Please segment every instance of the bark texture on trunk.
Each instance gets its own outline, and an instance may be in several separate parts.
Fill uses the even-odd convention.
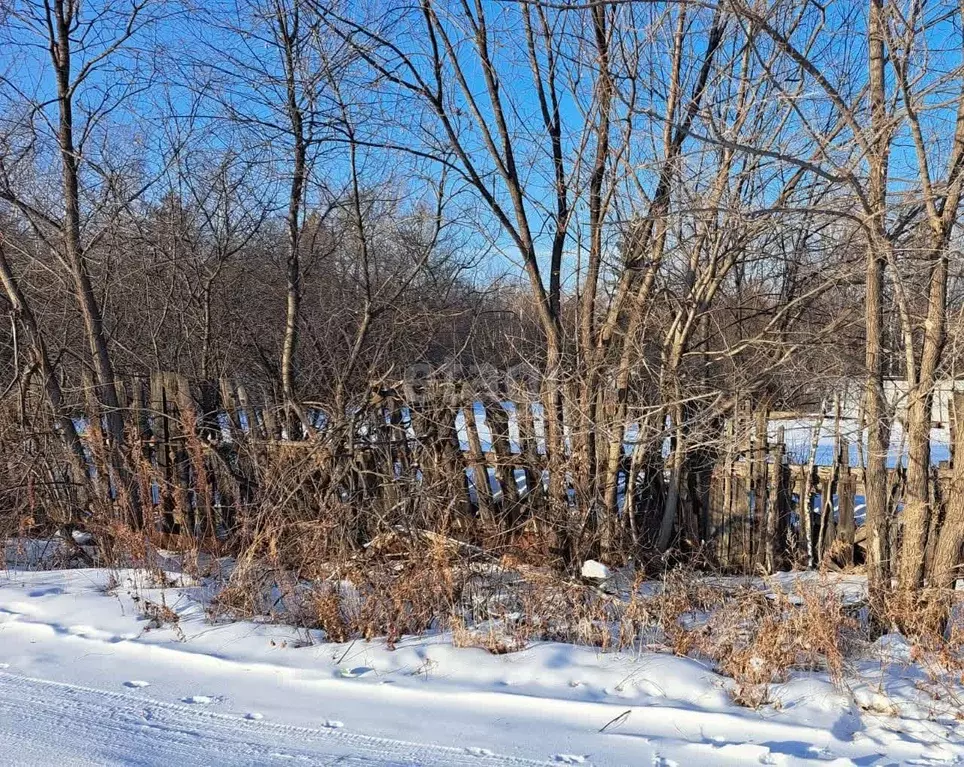
[[[929,585],[939,588],[953,588],[956,581],[960,576],[961,550],[964,543],[964,392],[955,392],[953,399],[953,412],[954,434],[952,459],[953,463],[951,481],[946,494],[946,503],[944,520],[939,532],[929,573]]]

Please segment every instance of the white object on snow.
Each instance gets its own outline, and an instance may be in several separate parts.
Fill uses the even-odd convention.
[[[598,580],[605,580],[611,577],[611,571],[607,566],[600,562],[593,560],[586,560],[582,567],[581,574],[583,578]]]

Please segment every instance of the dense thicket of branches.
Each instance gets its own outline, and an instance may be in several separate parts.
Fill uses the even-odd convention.
[[[161,369],[206,381],[229,375],[272,391],[284,407],[289,432],[317,439],[319,409],[331,435],[413,363],[526,369],[537,385],[547,461],[546,514],[565,562],[589,553],[614,558],[691,545],[679,505],[691,475],[714,465],[729,421],[738,408],[817,411],[847,386],[861,388],[868,569],[876,586],[951,582],[964,534],[956,505],[936,506],[929,440],[934,385],[956,372],[960,308],[958,213],[964,177],[964,17],[956,3],[913,0],[642,2],[231,0],[184,6],[172,0],[11,0],[0,22],[0,270],[11,321],[2,331],[2,373],[11,391],[55,420],[78,479],[84,475],[82,447],[72,417],[84,408],[84,380],[105,412],[114,482],[125,483],[125,440],[116,378]],[[899,505],[888,490],[886,456],[895,414],[883,391],[888,377],[905,379],[907,475]],[[634,468],[657,465],[661,499],[643,534],[623,524],[631,494],[623,486],[629,454]]]

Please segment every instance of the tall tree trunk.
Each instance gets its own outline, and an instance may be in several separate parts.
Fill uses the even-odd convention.
[[[603,228],[606,205],[603,192],[606,172],[610,159],[610,124],[614,89],[609,65],[609,37],[606,5],[598,4],[591,9],[599,70],[596,86],[599,118],[595,128],[596,145],[594,161],[589,183],[589,245],[588,262],[579,303],[579,344],[582,380],[580,389],[578,413],[581,417],[580,431],[583,437],[581,462],[585,485],[588,491],[582,501],[590,506],[586,511],[594,516],[601,540],[601,548],[605,554],[614,544],[612,538],[616,527],[612,506],[602,501],[602,488],[599,481],[597,448],[600,366],[593,352],[596,324],[596,302],[603,256]]]
[[[74,140],[73,101],[76,83],[72,81],[71,56],[72,37],[79,5],[65,0],[53,0],[52,7],[48,6],[48,21],[52,20],[50,35],[50,54],[57,81],[57,98],[59,114],[58,136],[64,204],[64,216],[61,228],[65,258],[88,341],[96,385],[96,401],[102,408],[107,425],[108,453],[118,499],[129,504],[130,523],[139,528],[143,523],[139,496],[134,490],[124,452],[124,422],[100,304],[94,291],[81,232],[80,181],[79,153]]]
[[[294,3],[291,13],[280,2],[276,5],[275,20],[282,50],[285,74],[287,125],[292,140],[291,175],[287,216],[286,293],[285,329],[281,360],[281,380],[286,416],[285,421],[289,439],[295,438],[295,432],[303,426],[307,427],[307,421],[299,403],[297,389],[297,353],[299,341],[302,292],[302,275],[300,255],[305,186],[307,175],[307,143],[305,133],[303,108],[299,100],[298,81],[298,58],[296,49],[301,35],[299,3]]]
[[[927,311],[924,324],[919,367],[916,380],[911,388],[907,415],[908,437],[908,466],[903,515],[903,538],[899,568],[899,586],[901,590],[913,590],[922,585],[928,536],[933,512],[930,461],[931,457],[930,438],[934,390],[945,344],[946,334],[947,281],[948,273],[947,238],[949,230],[941,231],[942,226],[949,226],[936,219],[932,224],[935,229],[929,255],[930,273]]]
[[[865,476],[868,586],[872,604],[879,606],[883,592],[889,585],[889,529],[886,461],[890,429],[883,389],[883,359],[882,350],[885,249],[890,247],[885,230],[885,212],[887,188],[889,145],[885,92],[885,0],[870,0],[868,25],[869,41],[869,74],[873,151],[870,161],[869,201],[872,207],[869,224],[870,236],[868,244],[865,307],[865,409],[868,434]]]
[[[119,403],[101,309],[94,291],[82,242],[81,231],[79,160],[74,141],[73,110],[73,85],[71,81],[71,31],[76,7],[64,0],[54,0],[54,14],[56,22],[55,38],[51,40],[51,56],[57,80],[57,97],[59,112],[58,133],[64,203],[63,237],[65,254],[79,308],[82,315],[98,387],[97,395],[106,412],[109,432],[115,449],[119,449],[123,443],[123,420],[118,408]]]
[[[281,364],[282,390],[289,416],[287,420],[289,430],[301,419],[293,417],[298,415],[298,404],[296,384],[296,361],[299,338],[301,303],[302,298],[300,252],[300,235],[301,231],[300,214],[305,168],[304,146],[296,146],[294,160],[294,176],[291,183],[288,219],[288,239],[286,265],[286,305],[285,328]]]
[[[934,555],[928,576],[929,585],[938,588],[953,588],[956,581],[960,576],[961,550],[964,543],[964,393],[956,392],[953,398],[953,413],[954,435],[952,459],[953,463],[952,476],[946,495],[946,507],[944,520],[939,532]]]
[[[932,400],[932,383],[920,382],[911,388],[906,418],[908,462],[904,490],[904,505],[901,515],[903,524],[898,572],[898,587],[902,590],[912,590],[921,585],[924,568],[924,556],[928,529],[931,515],[930,492],[930,435]]]

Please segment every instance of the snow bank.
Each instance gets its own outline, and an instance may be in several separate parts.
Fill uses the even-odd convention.
[[[520,652],[497,656],[478,649],[455,649],[446,635],[401,639],[393,652],[380,642],[325,643],[321,634],[257,621],[212,625],[205,612],[205,588],[185,580],[162,590],[141,573],[88,570],[6,572],[0,587],[0,631],[3,639],[0,678],[0,745],[15,750],[18,764],[248,764],[459,765],[590,764],[594,765],[697,764],[886,764],[922,758],[952,761],[964,757],[964,738],[951,713],[904,668],[867,659],[867,681],[850,698],[819,674],[800,674],[774,691],[777,705],[755,712],[733,705],[726,681],[700,660],[653,653],[599,653],[591,648],[540,642]],[[152,619],[163,606],[167,622]]]

